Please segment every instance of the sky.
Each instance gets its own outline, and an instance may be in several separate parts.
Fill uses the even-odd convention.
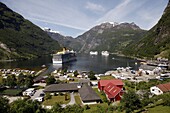
[[[116,22],[120,23],[125,22],[129,22],[129,23],[133,22],[143,29],[148,30],[154,26],[158,21],[161,17],[166,6],[167,6],[168,0],[0,0],[3,3],[16,12],[20,14],[25,18],[29,20],[40,27],[44,28],[45,27],[51,28],[52,30],[57,31],[61,34],[67,36],[77,37],[77,36],[82,34],[93,27],[100,24],[104,22]]]

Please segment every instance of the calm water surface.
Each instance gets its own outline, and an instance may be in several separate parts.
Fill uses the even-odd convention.
[[[42,68],[42,67],[40,66],[45,65],[48,67],[48,72],[50,72],[56,69],[61,68],[66,68],[69,70],[89,71],[91,70],[95,72],[96,73],[104,73],[107,71],[112,70],[118,67],[125,67],[129,66],[135,68],[133,69],[138,68],[139,64],[139,62],[133,59],[119,56],[115,55],[104,56],[100,55],[96,55],[92,56],[87,54],[78,54],[77,57],[77,61],[71,62],[72,63],[68,63],[61,65],[56,65],[52,64],[52,58],[51,56],[47,57],[40,58],[31,60],[15,62],[0,62],[0,68],[7,68],[5,69],[14,68],[28,69],[33,70],[38,70]],[[138,62],[138,65],[135,65],[135,62]]]

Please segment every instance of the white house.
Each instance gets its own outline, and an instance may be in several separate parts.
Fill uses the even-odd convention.
[[[170,92],[170,81],[169,83],[161,84],[151,87],[150,90],[151,93],[156,95],[160,95],[167,92]]]

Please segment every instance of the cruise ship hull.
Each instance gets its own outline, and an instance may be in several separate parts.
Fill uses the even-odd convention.
[[[69,62],[74,61],[76,60],[76,56],[75,53],[69,53],[65,54],[57,55],[59,54],[53,54],[53,60],[52,58],[53,64],[60,64]]]

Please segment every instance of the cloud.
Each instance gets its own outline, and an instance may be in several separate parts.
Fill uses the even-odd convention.
[[[105,8],[101,5],[90,2],[87,2],[85,8],[92,11],[97,12],[104,12],[105,10]]]
[[[113,21],[120,22],[129,20],[127,18],[129,15],[134,16],[132,15],[133,13],[133,12],[137,11],[138,8],[142,6],[145,2],[147,0],[140,1],[140,4],[139,1],[133,0],[123,0],[121,3],[114,8],[112,9],[102,17],[97,20],[96,22],[99,23],[107,21]]]
[[[64,26],[70,28],[76,29],[79,30],[83,30],[83,31],[88,29],[83,28],[70,25],[62,23],[55,21],[51,21],[43,19],[33,18],[28,17],[29,20],[34,20],[43,22],[52,24]]]

